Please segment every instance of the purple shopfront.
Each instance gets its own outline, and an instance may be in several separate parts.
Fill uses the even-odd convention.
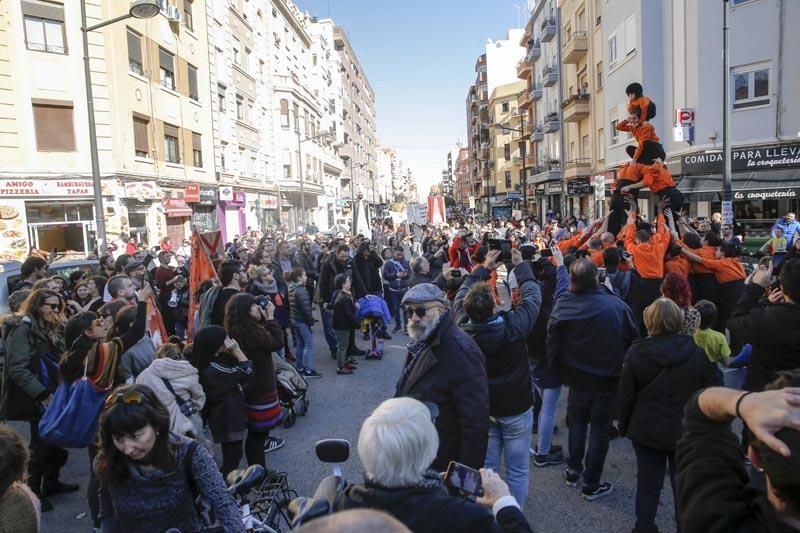
[[[219,189],[220,202],[219,200],[219,225],[223,238],[226,243],[232,242],[234,238],[239,237],[246,231],[246,196],[244,192],[238,191],[232,191],[230,187],[222,186]]]

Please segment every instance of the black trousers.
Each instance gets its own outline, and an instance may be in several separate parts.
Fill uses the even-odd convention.
[[[613,192],[610,202],[610,210],[607,230],[616,237],[626,223],[627,219],[626,207],[628,207],[624,196],[620,193],[620,189],[626,186],[636,183],[628,180],[618,180],[617,187]],[[638,198],[638,189],[635,189],[630,193],[633,198]]]
[[[673,493],[673,501],[677,503],[675,499],[675,456],[674,452],[665,452],[646,447],[634,441],[633,445],[637,461],[637,488],[635,502],[635,507],[637,519],[636,524],[636,530],[640,533],[654,533],[658,532],[655,522],[661,492],[667,467],[671,486]],[[677,506],[675,512],[675,519],[677,525]]]
[[[30,422],[30,454],[28,468],[28,484],[34,492],[41,494],[42,487],[59,480],[60,469],[65,465],[68,459],[68,452],[62,448],[52,445],[40,438],[38,428],[39,420]]]
[[[594,489],[600,485],[605,460],[609,447],[610,433],[617,403],[615,392],[600,392],[583,390],[572,387],[569,391],[567,410],[568,424],[568,447],[569,451],[568,468],[573,472],[583,474],[583,486]],[[588,450],[586,445],[588,433]]]

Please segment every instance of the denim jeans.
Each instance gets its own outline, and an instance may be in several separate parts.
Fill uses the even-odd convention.
[[[637,487],[635,500],[636,520],[636,530],[642,533],[653,533],[658,531],[655,521],[667,466],[674,499],[675,502],[675,452],[665,452],[642,446],[633,440],[633,446],[637,461]],[[677,521],[677,508],[675,508],[675,516]]]
[[[298,369],[312,370],[313,338],[310,325],[304,322],[292,319],[292,323],[297,334],[296,365]]]
[[[336,350],[337,346],[337,338],[333,328],[333,314],[324,309],[324,305],[319,304],[320,315],[322,321],[325,338],[329,348],[332,352]]]
[[[398,330],[402,329],[403,319],[401,309],[401,301],[406,292],[407,291],[399,291],[389,290],[387,293],[389,310],[395,322],[396,328]]]
[[[490,417],[489,434],[485,464],[485,468],[494,470],[499,473],[501,455],[505,458],[506,480],[511,494],[523,509],[527,500],[530,464],[529,451],[533,418],[532,408],[521,414],[507,417]]]
[[[569,425],[568,447],[569,451],[568,468],[572,471],[578,473],[583,472],[583,486],[593,489],[598,487],[601,479],[605,458],[608,451],[611,427],[616,405],[616,392],[598,392],[581,390],[570,386],[567,409]],[[586,447],[587,426],[590,426],[588,451]],[[585,471],[583,467],[585,462]]]
[[[545,455],[549,454],[556,418],[556,412],[562,387],[550,388],[535,387],[542,399],[542,404],[539,416],[538,425],[538,433],[537,446],[538,454]]]

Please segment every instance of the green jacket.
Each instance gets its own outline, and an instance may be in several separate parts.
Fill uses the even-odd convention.
[[[59,381],[58,363],[64,351],[63,337],[54,342],[42,329],[33,317],[26,315],[10,330],[5,344],[6,356],[3,372],[3,386],[0,395],[0,419],[19,420],[31,420],[39,418],[42,412],[40,402],[53,393]],[[46,374],[42,371],[44,365],[48,369]],[[47,365],[43,364],[45,356]]]

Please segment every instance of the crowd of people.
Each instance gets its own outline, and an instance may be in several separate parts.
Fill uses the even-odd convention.
[[[24,262],[7,301],[10,313],[1,320],[4,355],[0,419],[30,423],[28,444],[7,426],[0,427],[0,522],[40,528],[38,512],[52,509],[51,496],[80,489],[59,475],[70,452],[40,434],[40,422],[61,388],[88,378],[104,395],[103,405],[81,416],[94,417],[98,437],[87,445],[87,504],[94,527],[106,531],[200,530],[202,523],[193,496],[202,496],[225,532],[243,530],[239,508],[225,489],[225,477],[244,464],[268,467],[267,454],[284,444],[270,433],[285,417],[276,376],[278,364],[290,363],[305,379],[355,380],[361,358],[381,358],[378,342],[400,335],[409,343],[396,388],[363,424],[357,445],[366,479],[338,495],[337,510],[369,509],[388,512],[412,531],[531,531],[537,523],[524,518],[532,469],[564,465],[563,480],[589,502],[610,494],[615,487],[602,476],[611,438],[630,438],[637,466],[634,532],[657,531],[655,521],[665,474],[670,480],[675,502],[674,519],[682,531],[794,531],[800,523],[800,338],[791,325],[800,317],[800,237],[789,214],[763,250],[771,254],[748,276],[740,260],[742,241],[732,226],[699,224],[673,211],[667,194],[653,222],[640,217],[634,197],[627,196],[625,224],[611,232],[617,212],[591,222],[584,217],[488,221],[460,220],[438,227],[375,219],[370,236],[249,231],[208,257],[215,274],[195,286],[190,282],[198,248],[189,239],[176,248],[164,239],[156,251],[118,246],[98,259],[98,267],[75,271],[67,278],[47,275],[48,261],[34,254]],[[446,484],[441,475],[454,461],[480,472],[484,495],[472,501]],[[555,444],[557,411],[563,388],[567,387],[565,447]],[[336,361],[336,376],[323,376],[316,363],[328,355]],[[744,391],[719,387],[734,374],[744,377]],[[730,431],[733,417],[746,424],[740,438]],[[313,331],[322,331],[323,346],[315,345]]]

